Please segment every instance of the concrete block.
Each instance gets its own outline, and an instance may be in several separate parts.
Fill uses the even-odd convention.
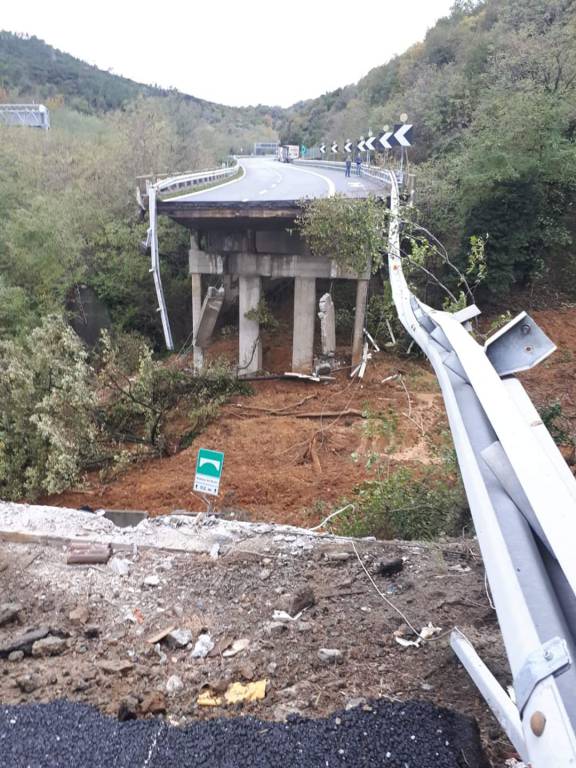
[[[319,311],[318,316],[320,320],[321,335],[322,353],[324,356],[334,355],[336,350],[335,308],[330,294],[326,293],[321,298],[319,302]]]
[[[201,274],[191,274],[192,300],[192,310],[193,332],[195,337],[199,327],[202,307],[202,279]],[[200,371],[203,366],[203,355],[202,348],[198,346],[194,346],[193,356],[194,362],[194,367],[196,371]]]
[[[212,336],[217,321],[224,302],[225,292],[223,287],[219,288],[209,287],[205,298],[201,308],[199,320],[194,336],[194,345],[203,348],[207,346]]]
[[[360,364],[362,358],[363,342],[363,331],[365,324],[365,319],[367,299],[369,284],[369,280],[362,279],[357,281],[355,316],[352,349],[352,366],[354,367]]]

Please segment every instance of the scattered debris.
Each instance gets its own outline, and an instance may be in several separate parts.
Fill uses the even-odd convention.
[[[176,695],[182,691],[184,687],[184,683],[180,677],[176,675],[172,675],[166,682],[166,691],[168,695],[172,696]]]
[[[222,705],[222,698],[209,688],[205,688],[199,695],[197,699],[197,704],[200,706],[214,707]]]
[[[301,614],[303,610],[316,604],[316,599],[313,591],[309,586],[305,586],[295,592],[285,596],[281,600],[280,610],[285,611],[291,618]],[[274,620],[278,620],[278,616],[274,615]]]
[[[140,707],[139,700],[133,696],[128,696],[120,702],[117,713],[117,717],[120,722],[123,722],[136,719],[139,713]]]
[[[266,689],[268,682],[267,678],[257,681],[244,684],[238,682],[232,683],[226,691],[224,697],[227,703],[232,704],[247,701],[255,701],[264,699],[266,695]]]
[[[440,627],[435,627],[430,621],[428,625],[424,626],[418,635],[416,640],[408,640],[403,636],[408,629],[404,624],[399,629],[394,632],[394,636],[397,643],[403,647],[420,647],[422,643],[442,631]]]
[[[109,561],[108,565],[113,572],[118,575],[122,577],[128,576],[130,572],[130,567],[131,563],[126,559],[118,557],[114,557]]]
[[[171,624],[166,626],[161,629],[155,631],[146,637],[146,642],[154,646],[165,638],[172,632],[176,629],[176,624]]]
[[[248,638],[242,638],[234,641],[230,646],[230,647],[223,651],[222,655],[226,658],[233,657],[244,650],[249,646],[250,642]]]
[[[143,698],[140,708],[142,714],[149,714],[156,715],[166,713],[166,701],[164,693],[160,691],[152,691]]]
[[[395,575],[403,570],[404,562],[402,558],[398,558],[388,561],[379,561],[374,564],[374,570],[376,574],[383,576],[390,576]]]
[[[0,646],[0,658],[9,656],[14,651],[22,651],[26,654],[30,654],[33,644],[37,641],[49,635],[51,629],[47,626],[42,626],[38,628],[30,630],[10,641],[3,646]]]
[[[216,541],[212,546],[210,550],[209,555],[213,560],[217,560],[219,556],[220,548],[220,544]]]
[[[34,673],[29,674],[25,675],[16,678],[16,683],[22,692],[28,694],[33,692],[40,688],[42,684],[42,679],[39,674]]]
[[[208,654],[213,649],[215,644],[208,633],[203,633],[205,634],[200,634],[192,651],[190,655],[192,659],[193,658],[205,658]]]
[[[328,664],[342,663],[343,659],[343,652],[337,649],[320,648],[318,652],[318,656],[321,662]]]
[[[160,578],[157,574],[153,574],[145,577],[143,581],[143,585],[153,587],[159,586],[160,582]]]
[[[97,564],[106,564],[111,557],[112,551],[110,544],[98,544],[78,542],[73,542],[69,548],[66,563],[70,565]]]
[[[40,639],[33,643],[31,650],[32,656],[37,657],[55,656],[63,653],[67,646],[65,639],[49,635],[47,637]]]
[[[325,553],[325,557],[328,561],[338,563],[344,563],[350,560],[352,556],[352,554],[348,552],[338,551],[331,551]]]
[[[85,624],[89,621],[90,613],[88,607],[84,605],[79,605],[69,613],[69,620],[74,624]]]
[[[165,641],[168,646],[175,649],[184,648],[192,641],[192,631],[188,629],[174,629],[165,636]]]
[[[5,603],[0,605],[0,627],[1,627],[17,619],[20,613],[23,609],[22,605],[18,603]]]
[[[118,660],[101,660],[97,662],[97,666],[103,671],[112,674],[122,674],[133,669],[134,665],[128,660],[116,659]]]

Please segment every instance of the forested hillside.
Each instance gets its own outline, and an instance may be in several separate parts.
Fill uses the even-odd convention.
[[[0,32],[0,102],[40,100],[50,107],[52,127],[48,133],[0,127],[0,336],[25,334],[48,312],[59,312],[70,303],[77,285],[88,285],[109,308],[116,329],[136,330],[155,341],[158,332],[147,257],[138,250],[147,226],[139,221],[134,196],[137,175],[191,170],[208,167],[257,140],[275,139],[275,113],[265,108],[236,109],[199,100],[187,95],[145,86],[100,70],[55,49],[40,40]],[[170,303],[176,315],[189,320],[185,231],[162,220],[162,226],[173,233],[172,239],[163,234],[165,279]],[[185,322],[179,330],[187,334]]]
[[[354,138],[396,122],[404,111],[415,126],[415,140],[410,159],[416,162],[420,205],[427,223],[456,256],[465,249],[471,235],[488,235],[487,246],[489,273],[486,286],[499,297],[541,275],[573,293],[576,289],[573,238],[575,229],[576,161],[576,3],[572,0],[457,0],[450,16],[439,21],[428,33],[424,41],[370,73],[359,82],[292,107],[280,127],[283,140],[311,145],[321,140]]]

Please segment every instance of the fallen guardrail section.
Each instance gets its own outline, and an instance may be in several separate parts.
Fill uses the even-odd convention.
[[[467,322],[480,312],[474,305],[454,314],[432,309],[418,300],[410,290],[403,273],[400,252],[400,197],[396,177],[391,173],[391,217],[389,235],[389,272],[394,301],[402,324],[428,357],[440,384],[463,479],[513,678],[514,697],[508,695],[479,657],[465,636],[455,628],[450,643],[524,761],[534,768],[563,768],[576,765],[576,669],[574,664],[576,629],[576,482],[515,373],[533,367],[556,349],[554,345],[525,312],[520,314],[481,346],[468,331]]]

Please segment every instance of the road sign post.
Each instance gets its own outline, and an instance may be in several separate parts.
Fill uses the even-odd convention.
[[[218,495],[223,466],[224,457],[224,453],[217,451],[201,448],[198,453],[196,465],[196,470],[194,484],[194,491],[215,496]]]

